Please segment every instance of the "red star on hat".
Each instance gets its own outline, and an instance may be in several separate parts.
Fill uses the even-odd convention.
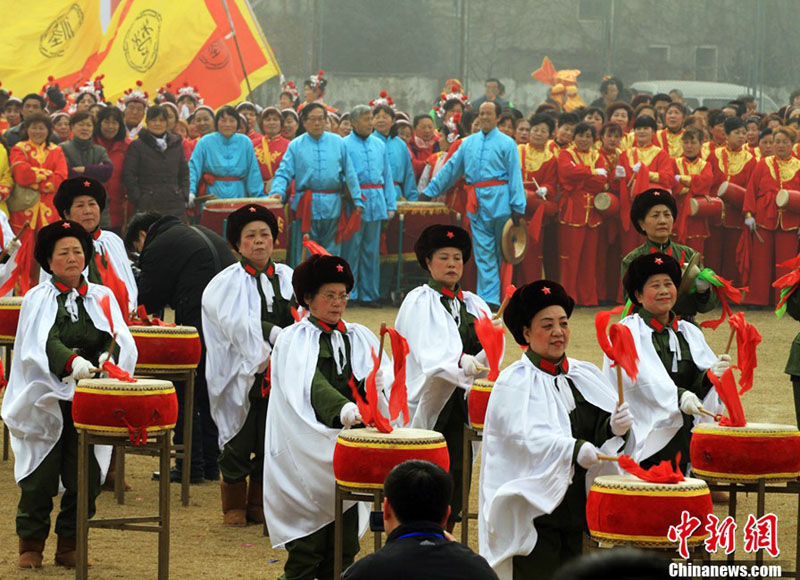
[[[654,262],[659,265],[663,264],[663,260],[660,258],[655,258]]]
[[[653,192],[654,197],[655,196],[659,196],[660,195],[660,191],[657,191],[657,190]]]
[[[454,237],[454,233],[452,231],[448,231],[446,235],[449,239],[452,239]]]
[[[62,225],[63,228],[67,229],[71,227],[69,223],[68,222],[64,222]]]
[[[255,207],[253,206],[252,205],[249,209],[249,210],[251,213],[255,213],[257,211]]]
[[[543,294],[547,295],[551,294],[551,290],[549,287],[545,286],[541,289],[543,293]]]
[[[344,268],[343,269],[343,265],[340,264],[336,266],[337,271],[339,272],[343,272]]]
[[[83,183],[84,187],[88,187],[87,188],[91,186],[91,182],[87,180],[86,179]]]

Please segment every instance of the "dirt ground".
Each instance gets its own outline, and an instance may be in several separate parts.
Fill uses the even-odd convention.
[[[180,505],[179,486],[172,485],[170,578],[178,579],[277,578],[281,573],[287,552],[273,549],[258,525],[235,530],[221,526],[220,492],[217,484],[192,485],[190,505],[185,508]],[[749,421],[788,424],[795,422],[791,385],[783,371],[792,339],[800,327],[789,318],[777,322],[772,312],[747,312],[747,319],[758,327],[763,336],[753,390],[742,398]],[[90,577],[101,579],[143,579],[156,577],[156,534],[94,529],[90,531]],[[53,561],[55,538],[53,533],[45,552],[45,567],[38,571],[21,571],[16,568],[17,546],[14,521],[19,490],[13,481],[13,457],[8,462],[0,462],[0,489],[4,490],[0,506],[0,579],[42,579],[74,577],[74,572],[55,567]],[[157,459],[128,455],[126,468],[129,482],[134,489],[126,494],[126,504],[118,507],[110,493],[103,492],[98,500],[97,517],[117,517],[157,513],[157,484],[151,481],[151,472],[157,469]],[[793,568],[797,530],[797,505],[794,497],[781,495],[767,496],[767,511],[778,513],[780,558],[786,571]],[[571,320],[572,333],[568,356],[601,364],[601,352],[596,342],[593,320],[597,309],[577,309]],[[353,308],[347,312],[347,320],[361,322],[377,332],[382,321],[393,324],[396,308],[376,310]],[[743,528],[748,513],[755,513],[755,495],[739,499],[738,514],[737,546],[742,546]],[[706,331],[706,338],[715,352],[723,351],[728,334],[728,325],[723,325],[715,332]],[[508,346],[503,366],[510,364],[521,355],[508,332]],[[371,552],[372,536],[368,534],[363,538],[361,555]],[[470,531],[470,546],[477,550],[477,526],[472,523]],[[474,508],[477,501],[477,470],[475,470],[471,499]],[[726,508],[717,506],[717,515],[726,514]],[[459,527],[454,532],[460,538]]]

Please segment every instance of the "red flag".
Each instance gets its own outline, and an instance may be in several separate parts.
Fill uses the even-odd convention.
[[[312,240],[308,239],[303,241],[303,245],[308,249],[311,254],[322,255],[331,255],[326,249],[316,242]]]
[[[380,369],[380,365],[379,360],[373,349],[371,353],[373,361],[373,369],[367,377],[365,387],[367,401],[371,412],[372,420],[376,429],[381,432],[387,433],[391,433],[393,429],[390,423],[381,413],[378,407],[378,396],[377,387],[375,378]]]
[[[502,326],[496,327],[487,316],[483,315],[476,319],[474,325],[477,336],[487,357],[490,369],[488,380],[495,381],[499,374],[499,367],[503,351],[503,343],[505,331]]]
[[[31,270],[33,251],[35,243],[33,232],[31,227],[25,227],[18,235],[18,240],[21,244],[14,258],[16,265],[7,281],[0,288],[0,296],[4,296],[14,289],[18,281],[21,283],[21,293],[24,295],[30,288],[30,284],[28,272]]]
[[[101,298],[99,302],[102,310],[109,324],[111,333],[113,336],[114,332],[114,325],[111,311],[110,306],[110,297],[106,294]]]
[[[601,311],[596,315],[595,322],[597,338],[601,348],[608,358],[613,362],[612,366],[619,365],[628,375],[633,382],[638,375],[638,355],[630,329],[626,326],[618,323],[612,324],[607,335],[606,329],[612,315],[619,314],[624,308],[624,304],[607,311]]]
[[[734,375],[730,368],[725,371],[720,379],[709,370],[706,374],[716,389],[717,393],[725,406],[727,410],[729,417],[722,417],[720,421],[720,425],[729,426],[746,426],[746,421]]]
[[[125,382],[131,382],[129,383],[137,382],[136,379],[132,378],[131,375],[121,368],[109,361],[105,361],[102,366],[102,370],[106,372],[110,378],[119,380]]]
[[[680,471],[674,468],[670,460],[665,460],[645,470],[628,455],[620,455],[618,460],[620,467],[629,473],[645,481],[656,483],[676,483],[686,480]],[[675,460],[676,465],[680,463],[680,453],[678,453]]]
[[[511,284],[513,276],[513,267],[510,263],[503,261],[501,265],[500,272],[500,279],[502,288],[508,288]]]
[[[381,329],[381,335],[388,333],[390,338],[394,369],[394,379],[391,390],[389,402],[390,419],[395,420],[399,415],[401,411],[403,415],[404,425],[408,424],[410,420],[407,397],[406,376],[406,360],[409,350],[408,344],[405,338],[395,329],[387,328]]]
[[[128,324],[130,317],[128,310],[129,298],[128,290],[124,283],[117,275],[110,261],[105,257],[99,253],[95,253],[95,261],[101,280],[101,284],[109,288],[112,292],[118,304],[123,315],[123,318]]]
[[[739,395],[743,394],[752,388],[753,384],[753,374],[754,370],[757,366],[757,357],[756,348],[762,342],[762,337],[754,325],[745,321],[745,316],[743,312],[739,312],[729,317],[728,322],[732,329],[735,329],[737,340],[737,366],[741,372],[739,382],[740,390]]]

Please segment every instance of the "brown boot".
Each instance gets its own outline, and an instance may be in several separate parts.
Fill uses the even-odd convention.
[[[263,510],[263,483],[260,481],[253,482],[251,478],[248,488],[246,518],[248,522],[256,524],[263,525],[265,521]]]
[[[235,484],[231,484],[221,481],[221,492],[223,516],[223,525],[235,527],[243,527],[247,525],[247,482],[243,481]]]
[[[43,552],[45,545],[45,540],[25,539],[19,538],[19,552],[18,567],[23,569],[38,568],[42,568],[43,556]]]
[[[111,460],[106,478],[101,488],[103,491],[115,491],[116,471],[116,456],[117,448],[113,446]],[[130,491],[132,488],[125,479],[123,486],[124,491]]]
[[[76,568],[76,538],[66,538],[58,535],[57,546],[55,554],[55,565],[70,568]]]

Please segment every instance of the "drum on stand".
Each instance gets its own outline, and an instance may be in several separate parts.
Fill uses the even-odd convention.
[[[23,297],[17,296],[7,296],[5,297],[0,297],[0,339],[13,341],[16,335]]]
[[[396,215],[387,223],[386,240],[387,254],[397,254],[399,247],[398,237],[400,228],[403,227],[402,254],[414,255],[414,245],[424,229],[435,224],[443,224],[448,225],[455,224],[455,214],[443,203],[436,202],[398,201]]]
[[[156,326],[134,325],[129,327],[137,347],[138,355],[135,373],[140,374],[146,374],[150,372],[181,371],[196,368],[200,362],[201,352],[201,343],[197,329],[191,326]]]
[[[274,213],[278,223],[278,237],[274,242],[274,252],[282,251],[278,256],[285,256],[285,252],[288,245],[288,223],[286,219],[285,206],[280,200],[272,199],[265,197],[241,198],[216,199],[208,201],[204,204],[200,220],[200,224],[207,227],[213,231],[224,237],[224,224],[231,213],[247,205],[254,204],[264,206]]]
[[[468,412],[470,424],[472,428],[479,431],[483,429],[487,409],[490,396],[495,382],[487,379],[476,379],[473,384],[468,396]]]

